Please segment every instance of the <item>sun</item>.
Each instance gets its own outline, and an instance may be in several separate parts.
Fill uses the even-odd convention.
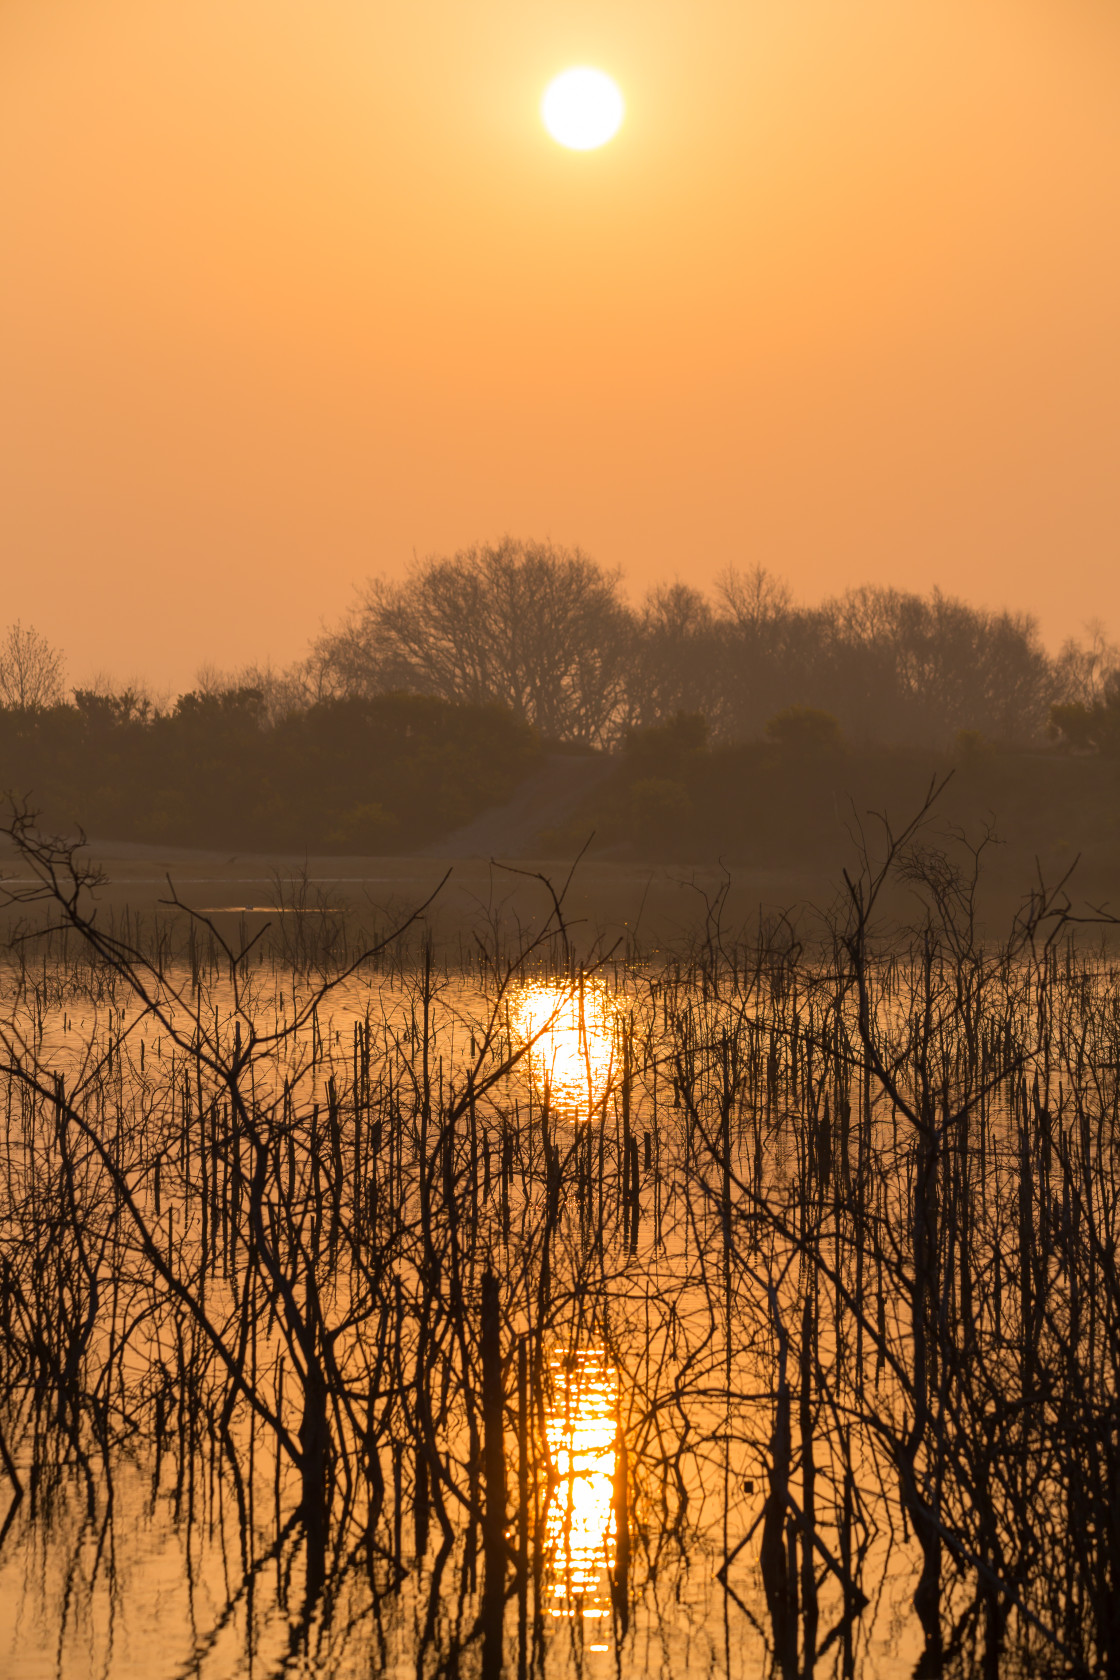
[[[567,69],[554,78],[546,89],[541,102],[541,113],[545,128],[556,141],[570,149],[591,150],[604,144],[616,134],[622,122],[625,108],[620,90],[610,77],[597,68],[580,66]]]

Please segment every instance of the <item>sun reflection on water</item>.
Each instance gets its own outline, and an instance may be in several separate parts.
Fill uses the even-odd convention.
[[[607,1618],[611,1611],[610,1579],[617,1559],[616,1479],[618,1470],[618,1382],[603,1349],[554,1354],[550,1362],[551,1403],[546,1420],[547,1438],[558,1480],[546,1513],[547,1565],[547,1604],[552,1617],[580,1615],[586,1618]],[[602,1624],[587,1627],[592,1639],[604,1637]]]
[[[554,1117],[571,1123],[590,1120],[601,1113],[615,1081],[618,1006],[612,994],[603,983],[585,980],[567,985],[532,981],[520,989],[511,1008],[510,1021],[516,1038],[528,1046],[529,1071],[537,1099],[547,1102]]]

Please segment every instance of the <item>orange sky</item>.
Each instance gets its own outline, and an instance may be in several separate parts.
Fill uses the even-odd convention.
[[[202,662],[288,661],[349,602],[354,581],[505,532],[578,544],[640,586],[670,575],[704,583],[729,563],[771,566],[805,599],[870,580],[1033,609],[1053,642],[1095,614],[1120,636],[1120,19],[1112,0],[273,0],[0,0],[0,530],[6,622],[21,616],[64,647],[74,680],[102,671],[182,688]],[[548,140],[536,112],[547,79],[577,62],[598,63],[621,83],[629,113],[619,137],[599,152],[570,153]]]

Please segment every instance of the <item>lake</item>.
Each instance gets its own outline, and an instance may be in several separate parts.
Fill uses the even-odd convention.
[[[2,1265],[0,1671],[16,1680],[275,1674],[1006,1674],[1086,1671],[1120,1658],[1120,1445],[1116,1396],[1120,1303],[1116,1264],[1119,1025],[1117,974],[1103,955],[1023,944],[1002,952],[947,938],[802,948],[780,925],[755,937],[600,960],[557,931],[478,939],[441,958],[418,943],[368,954],[256,941],[230,954],[204,925],[173,949],[160,934],[51,935],[22,945],[3,970]]]

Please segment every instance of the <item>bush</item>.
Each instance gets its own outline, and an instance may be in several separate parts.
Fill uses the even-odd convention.
[[[458,706],[425,696],[383,695],[369,699],[329,700],[267,724],[258,690],[238,688],[215,694],[184,694],[167,713],[101,703],[98,697],[79,696],[77,704],[40,710],[0,710],[0,785],[33,797],[49,825],[66,830],[79,823],[93,834],[129,840],[267,850],[382,851],[424,843],[506,797],[540,757],[535,732],[499,706]]]

